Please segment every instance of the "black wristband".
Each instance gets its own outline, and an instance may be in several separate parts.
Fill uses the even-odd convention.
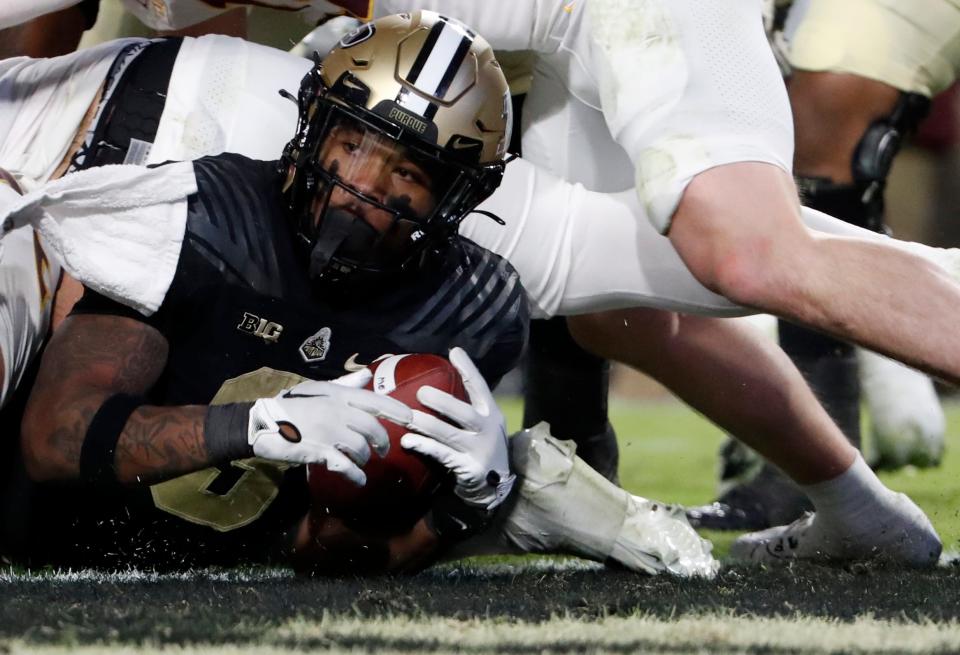
[[[208,456],[212,464],[219,464],[253,456],[252,448],[248,442],[248,427],[249,415],[253,402],[244,402],[208,406],[204,424],[204,438]]]
[[[124,394],[115,394],[104,401],[90,422],[81,449],[79,465],[80,477],[84,482],[95,484],[113,484],[117,482],[115,463],[115,455],[116,447],[127,421],[132,413],[146,401],[143,397]]]
[[[437,535],[441,548],[447,547],[483,531],[490,523],[496,512],[471,506],[450,490],[437,496],[434,500],[430,510],[424,517],[427,527]]]

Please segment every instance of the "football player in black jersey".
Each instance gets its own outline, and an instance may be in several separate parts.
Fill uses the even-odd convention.
[[[276,535],[290,532],[307,507],[302,463],[320,463],[360,484],[369,450],[386,448],[385,431],[376,418],[386,418],[432,437],[435,430],[398,401],[362,389],[370,374],[360,371],[334,383],[308,381],[338,378],[348,363],[368,362],[385,353],[457,351],[461,369],[469,373],[473,364],[492,382],[514,365],[526,338],[527,309],[517,275],[506,262],[455,235],[460,219],[498,186],[510,121],[506,84],[487,44],[457,23],[437,19],[421,23],[407,16],[384,20],[355,34],[306,77],[300,91],[301,127],[279,162],[261,162],[229,154],[196,161],[197,194],[190,196],[185,240],[176,276],[161,309],[148,319],[89,290],[48,346],[23,422],[23,461],[35,481],[85,481],[85,493],[56,499],[74,527],[67,533],[93,550],[109,530],[111,544],[123,544],[126,529],[166,536],[162,550],[175,557],[256,558],[276,548]],[[512,480],[499,412],[467,443],[473,467],[460,467],[446,512],[418,525],[417,561],[436,544],[448,525],[478,527],[509,493]],[[277,388],[242,402],[209,405],[224,381],[261,367],[288,371],[307,379],[288,394]],[[200,471],[204,482],[170,497],[162,482]],[[28,532],[56,519],[42,500],[43,486],[29,489],[39,504]],[[392,567],[408,561],[392,552]],[[409,72],[394,79],[394,66]]]
[[[176,274],[159,311],[147,318],[89,289],[47,347],[23,422],[23,469],[12,472],[3,491],[1,551],[19,560],[72,566],[141,563],[177,566],[248,561],[292,561],[302,569],[338,572],[418,568],[487,525],[509,494],[510,506],[472,549],[569,552],[643,571],[711,575],[717,564],[680,512],[633,496],[602,479],[541,428],[506,441],[503,419],[487,387],[515,364],[526,339],[528,312],[517,274],[507,262],[457,235],[459,221],[496,188],[502,174],[510,121],[508,88],[488,45],[463,25],[429,12],[384,18],[349,35],[305,77],[299,91],[299,130],[278,162],[262,162],[227,153],[192,163],[197,190],[187,201],[186,231]],[[337,519],[313,516],[302,465],[321,464],[360,484],[369,451],[387,447],[379,417],[409,427],[403,445],[438,460],[451,472],[452,486],[408,533],[386,537],[357,534]],[[328,381],[387,352],[449,353],[469,393],[469,404],[437,391],[429,405],[450,421],[430,419],[387,397],[362,390],[367,371]],[[572,504],[599,517],[586,529],[566,524]],[[526,475],[515,495],[507,450]]]

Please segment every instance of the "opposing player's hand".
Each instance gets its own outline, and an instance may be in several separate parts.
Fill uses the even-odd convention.
[[[301,383],[271,398],[262,398],[256,401],[249,412],[248,441],[255,455],[263,458],[303,464],[321,464],[360,486],[366,483],[366,476],[360,468],[368,461],[371,447],[382,456],[389,450],[389,440],[385,429],[377,419],[383,418],[405,426],[412,422],[412,410],[398,400],[363,389],[373,375],[367,368],[329,382],[310,381]]]
[[[446,421],[414,409],[411,427],[416,433],[405,434],[400,441],[402,446],[434,459],[454,473],[457,481],[455,492],[466,504],[490,511],[504,501],[512,487],[516,477],[510,472],[505,421],[484,379],[465,351],[455,347],[450,353],[450,361],[459,371],[469,398],[469,404],[433,387],[426,386],[418,389],[417,396],[419,402],[450,420]]]

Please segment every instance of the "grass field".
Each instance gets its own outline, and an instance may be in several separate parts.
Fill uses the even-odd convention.
[[[205,570],[174,576],[131,571],[107,575],[92,572],[0,571],[0,652],[138,653],[161,650],[179,653],[367,652],[384,653],[636,653],[866,653],[960,653],[960,568],[947,561],[935,571],[909,572],[877,566],[754,568],[727,564],[714,582],[643,577],[569,559],[511,558],[442,565],[414,577],[326,580],[297,579],[283,569]],[[622,483],[636,493],[670,501],[701,503],[712,499],[719,432],[674,403],[639,405],[615,404],[611,411],[622,441]],[[905,471],[883,476],[891,487],[910,493],[929,513],[950,552],[960,551],[960,407],[951,406],[947,459],[937,471]],[[713,533],[719,556],[724,556],[732,536]],[[511,421],[516,421],[518,406],[509,402]]]

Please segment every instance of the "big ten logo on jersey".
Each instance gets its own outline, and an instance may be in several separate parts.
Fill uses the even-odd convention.
[[[245,333],[262,338],[268,343],[273,343],[277,342],[283,330],[283,326],[279,324],[257,316],[248,312],[244,312],[241,322],[237,325],[237,329]]]

